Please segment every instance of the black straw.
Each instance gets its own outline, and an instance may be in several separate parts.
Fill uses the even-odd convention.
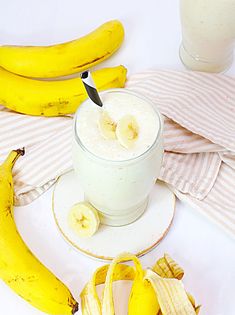
[[[89,97],[92,101],[93,102],[97,105],[101,107],[103,106],[103,104],[98,93],[98,92],[92,79],[91,73],[88,71],[86,71],[81,74],[81,78],[85,88]]]

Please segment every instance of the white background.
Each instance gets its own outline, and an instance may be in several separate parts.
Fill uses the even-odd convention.
[[[101,66],[123,64],[129,69],[129,74],[149,68],[161,68],[184,69],[179,60],[178,52],[181,36],[178,6],[178,0],[113,1],[107,0],[91,1],[63,0],[0,0],[0,44],[12,44],[43,45],[71,40],[85,34],[105,21],[116,18],[122,21],[126,30],[126,37],[124,45],[118,53]],[[186,287],[203,306],[201,315],[235,315],[234,303],[235,283],[235,246],[233,241],[216,226],[185,204],[177,201],[176,215],[170,232],[157,248],[140,259],[146,267],[152,265],[164,252],[168,252],[184,267],[186,275],[184,282]],[[59,234],[53,221],[51,210],[51,189],[41,197],[29,206],[16,209],[15,213],[17,225],[25,241],[42,262],[46,265],[69,286],[75,297],[79,298],[79,292],[94,270],[102,263],[83,256],[67,245]],[[0,282],[0,314],[37,315],[42,314],[13,293],[6,285]],[[227,73],[235,77],[235,64]]]

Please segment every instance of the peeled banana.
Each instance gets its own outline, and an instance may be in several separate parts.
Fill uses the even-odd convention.
[[[50,272],[46,267],[42,265],[27,247],[17,231],[13,216],[13,190],[12,169],[19,156],[24,154],[24,150],[17,150],[11,152],[5,161],[0,167],[0,278],[12,289],[19,295],[31,304],[47,314],[58,315],[68,315],[73,314],[78,310],[78,305],[65,285]]]
[[[133,255],[131,259],[132,259],[135,264],[135,271],[136,271],[134,280],[129,299],[128,310],[128,315],[143,315],[141,314],[149,315],[153,315],[158,314],[160,309],[159,304],[154,291],[150,283],[144,279],[145,271],[142,267],[138,259]]]
[[[76,204],[70,209],[70,210],[68,218],[68,223],[71,228],[81,237],[90,237],[95,234],[99,227],[100,221],[99,217],[98,212],[92,205],[87,202],[81,202]]]
[[[152,270],[143,270],[140,262],[136,256],[128,253],[124,253],[115,258],[110,265],[106,265],[97,269],[81,293],[82,314],[87,315],[115,315],[112,288],[112,282],[118,280],[133,280],[133,285],[129,299],[128,315],[161,315],[195,315],[199,313],[200,306],[196,307],[194,299],[188,295],[184,289],[182,282],[178,279],[173,279],[176,275],[180,278],[183,276],[181,267],[171,259],[169,255],[166,255],[157,262],[154,267],[158,270],[158,273]],[[102,301],[99,298],[96,290],[96,286],[105,282]],[[134,267],[128,266],[122,263],[130,260],[134,262]]]
[[[117,20],[113,20],[105,23],[95,30],[87,35],[78,39],[68,42],[56,45],[48,46],[0,46],[0,66],[14,73],[30,77],[45,78],[62,76],[86,70],[108,58],[120,47],[124,37],[124,29],[121,23]]]
[[[14,111],[29,115],[56,116],[74,113],[79,105],[87,98],[87,94],[80,78],[76,78],[58,81],[42,81],[25,78],[14,74],[0,68],[0,104]],[[111,68],[105,68],[100,70],[94,71],[92,75],[98,90],[103,90],[113,88],[123,87],[126,80],[126,69],[123,65]]]

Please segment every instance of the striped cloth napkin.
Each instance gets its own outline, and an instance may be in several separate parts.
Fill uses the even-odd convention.
[[[144,95],[151,100],[165,117],[164,136],[164,145],[165,151],[163,164],[159,178],[168,183],[179,197],[189,202],[203,213],[222,226],[226,231],[235,237],[235,79],[222,75],[191,72],[165,71],[157,71],[153,70],[131,76],[125,87]],[[17,205],[25,205],[33,201],[52,185],[59,176],[72,168],[71,150],[72,130],[72,116],[50,118],[40,117],[34,117],[18,114],[0,106],[0,163],[11,149],[26,146],[26,155],[19,159],[14,169],[15,192]]]

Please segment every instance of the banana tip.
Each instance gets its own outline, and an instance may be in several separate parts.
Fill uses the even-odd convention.
[[[25,148],[24,147],[16,150],[14,151],[18,152],[16,153],[22,156],[25,154]]]
[[[76,303],[73,307],[72,311],[72,315],[74,315],[79,309],[78,303]]]

